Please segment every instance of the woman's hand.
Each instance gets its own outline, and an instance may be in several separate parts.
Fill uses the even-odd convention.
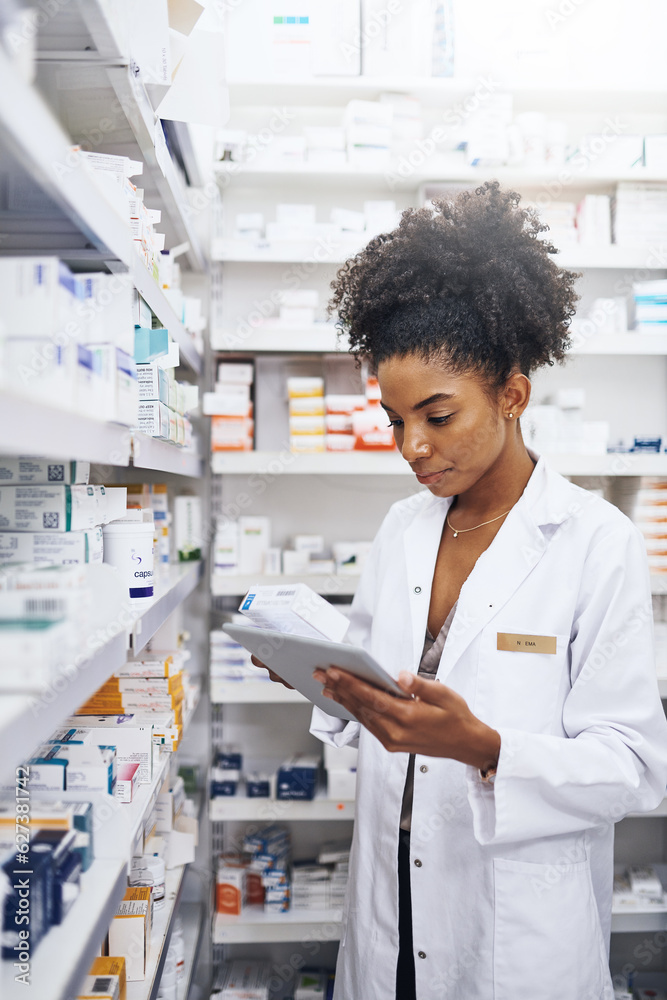
[[[337,667],[318,669],[313,676],[325,685],[323,693],[344,706],[391,752],[404,752],[456,759],[484,771],[497,765],[500,749],[500,735],[473,715],[464,699],[451,689],[435,681],[428,681],[404,670],[399,676],[398,684],[404,692],[413,696],[409,701],[395,697],[359,679]]]
[[[255,666],[266,669],[268,671],[270,679],[274,682],[279,683],[291,690],[295,689],[272,671],[254,655],[251,655],[251,661]]]

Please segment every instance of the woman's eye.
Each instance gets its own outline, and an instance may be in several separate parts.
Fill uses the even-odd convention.
[[[447,423],[451,418],[452,414],[447,415],[439,417],[433,417],[429,418],[430,422],[437,425],[442,425]]]
[[[388,426],[393,427],[395,427],[402,426],[403,422],[400,418],[396,418],[398,419],[390,420]]]

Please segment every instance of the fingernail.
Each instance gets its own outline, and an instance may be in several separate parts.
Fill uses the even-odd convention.
[[[334,668],[330,668],[327,672],[329,679],[335,682],[340,679],[340,673]]]
[[[412,687],[414,682],[414,676],[409,672],[405,671],[401,671],[399,675],[399,681],[406,687]]]
[[[323,693],[324,697],[328,698],[333,699],[333,693],[329,690],[325,688],[322,693]]]

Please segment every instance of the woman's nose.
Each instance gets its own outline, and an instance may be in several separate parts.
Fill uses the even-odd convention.
[[[432,453],[432,449],[430,444],[427,439],[419,428],[411,429],[405,426],[401,451],[402,457],[411,464],[421,459],[428,459]]]

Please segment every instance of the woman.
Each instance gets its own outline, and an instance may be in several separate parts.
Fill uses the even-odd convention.
[[[625,813],[654,809],[664,795],[667,778],[667,726],[658,693],[652,654],[651,594],[642,537],[620,510],[567,482],[524,446],[519,421],[530,399],[530,373],[565,356],[576,275],[558,268],[536,218],[494,182],[429,209],[407,211],[396,231],[374,238],[337,276],[333,301],[355,351],[376,367],[384,406],[399,449],[425,490],[393,506],[380,529],[354,599],[348,640],[366,647],[413,698],[395,699],[333,667],[318,673],[327,693],[360,721],[347,723],[315,709],[311,732],[335,746],[359,744],[357,811],[348,896],[336,978],[336,1000],[508,1000],[519,995],[535,1000],[606,1000],[613,996],[608,964],[612,884],[613,826]]]

